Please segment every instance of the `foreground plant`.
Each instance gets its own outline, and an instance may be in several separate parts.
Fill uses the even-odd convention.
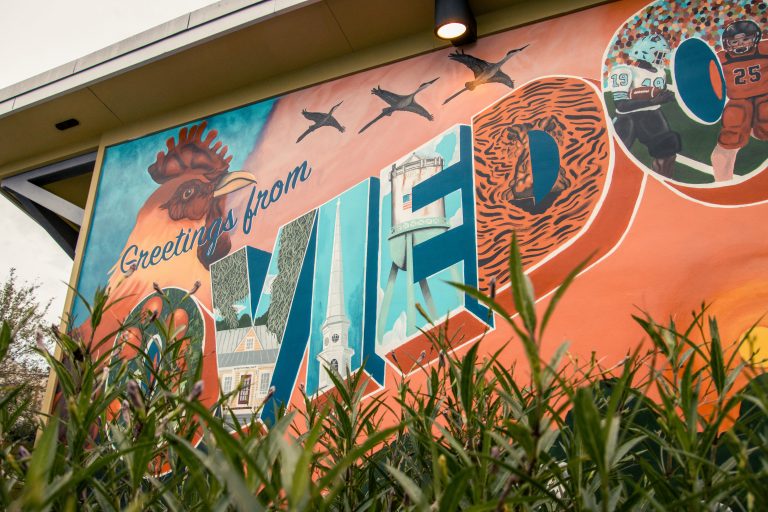
[[[503,349],[483,357],[483,337],[463,347],[446,327],[425,333],[439,357],[428,366],[421,356],[412,367],[423,379],[402,378],[393,403],[380,396],[367,397],[366,372],[357,372],[344,382],[330,374],[336,389],[320,397],[305,397],[300,411],[277,407],[272,424],[239,419],[227,405],[238,388],[206,407],[201,402],[200,359],[186,353],[187,339],[160,318],[130,317],[119,331],[97,339],[53,331],[63,356],[59,362],[43,351],[60,383],[59,409],[46,420],[32,454],[3,434],[23,405],[9,407],[19,388],[0,389],[0,507],[11,510],[670,510],[764,510],[768,500],[768,385],[763,375],[737,361],[736,350],[720,339],[717,323],[702,309],[683,330],[672,323],[663,327],[647,317],[635,318],[650,339],[647,347],[633,350],[618,365],[605,369],[593,358],[584,362],[570,357],[564,345],[545,360],[540,349],[550,317],[580,267],[567,277],[538,317],[533,290],[523,272],[515,243],[510,258],[512,311],[501,306],[501,298],[465,288],[516,333],[507,344],[522,344],[526,358],[511,366]],[[142,372],[114,356],[111,344],[123,332],[145,332],[151,324],[162,340],[161,354],[146,354],[137,343]],[[108,295],[100,290],[89,309],[92,333],[111,304]],[[6,325],[0,331],[0,358],[10,342],[11,332]],[[739,390],[737,383],[747,378],[751,384]]]

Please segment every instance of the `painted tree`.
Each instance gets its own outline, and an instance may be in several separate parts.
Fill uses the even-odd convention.
[[[212,265],[211,271],[213,298],[213,305],[224,318],[229,329],[238,328],[239,320],[236,304],[245,299],[248,293],[248,284],[247,261],[245,250],[238,250]]]
[[[267,328],[276,335],[278,340],[282,341],[283,336],[298,277],[305,254],[306,248],[314,221],[316,212],[311,211],[287,225],[282,230],[279,238],[278,273],[272,284],[271,291],[271,300],[267,315]]]

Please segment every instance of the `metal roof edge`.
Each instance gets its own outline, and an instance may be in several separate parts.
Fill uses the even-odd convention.
[[[70,62],[66,63],[7,87],[0,89],[0,117],[5,117],[23,109],[149,63],[244,27],[259,23],[306,5],[316,3],[322,0],[223,0],[176,18]]]

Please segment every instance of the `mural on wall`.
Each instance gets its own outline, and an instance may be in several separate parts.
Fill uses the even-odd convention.
[[[385,397],[401,376],[418,385],[424,377],[417,368],[435,363],[439,354],[423,332],[448,322],[458,352],[483,335],[483,349],[491,353],[505,346],[501,359],[513,363],[522,348],[506,344],[511,334],[479,302],[451,283],[488,291],[494,282],[498,301],[511,308],[506,257],[514,232],[540,308],[572,267],[591,257],[552,319],[544,356],[567,337],[572,353],[618,361],[642,336],[630,317],[639,308],[659,319],[690,312],[703,300],[712,301],[727,339],[735,340],[763,315],[768,298],[768,261],[762,217],[768,213],[768,90],[765,3],[674,0],[649,2],[624,0],[484,38],[464,49],[444,49],[106,147],[77,289],[86,298],[104,284],[124,299],[110,310],[100,329],[111,333],[128,314],[154,314],[189,337],[183,348],[188,365],[200,358],[207,404],[230,392],[229,405],[237,416],[269,418],[278,402],[302,407],[301,391],[316,398],[333,389],[335,379],[363,371],[370,377],[367,392]],[[120,358],[131,359],[138,345],[156,354],[158,333],[126,331],[114,340]],[[762,334],[739,353],[751,364],[757,349],[768,350],[768,337]],[[87,309],[79,302],[72,307],[76,325],[88,329]],[[130,371],[145,383],[152,378],[137,361]],[[160,301],[160,291],[169,297],[171,308]]]

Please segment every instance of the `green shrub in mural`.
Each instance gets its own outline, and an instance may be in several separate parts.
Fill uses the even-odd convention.
[[[213,306],[223,318],[224,328],[230,329],[237,328],[242,323],[249,322],[249,317],[244,319],[244,315],[240,315],[237,306],[247,298],[249,293],[247,263],[246,255],[244,250],[239,250],[216,262],[211,267],[211,276],[213,295]]]
[[[288,224],[283,228],[278,239],[279,253],[277,264],[278,272],[271,285],[271,300],[267,314],[267,328],[276,335],[278,340],[282,340],[301,265],[305,255],[307,244],[315,218],[316,212],[312,210],[295,221]]]

